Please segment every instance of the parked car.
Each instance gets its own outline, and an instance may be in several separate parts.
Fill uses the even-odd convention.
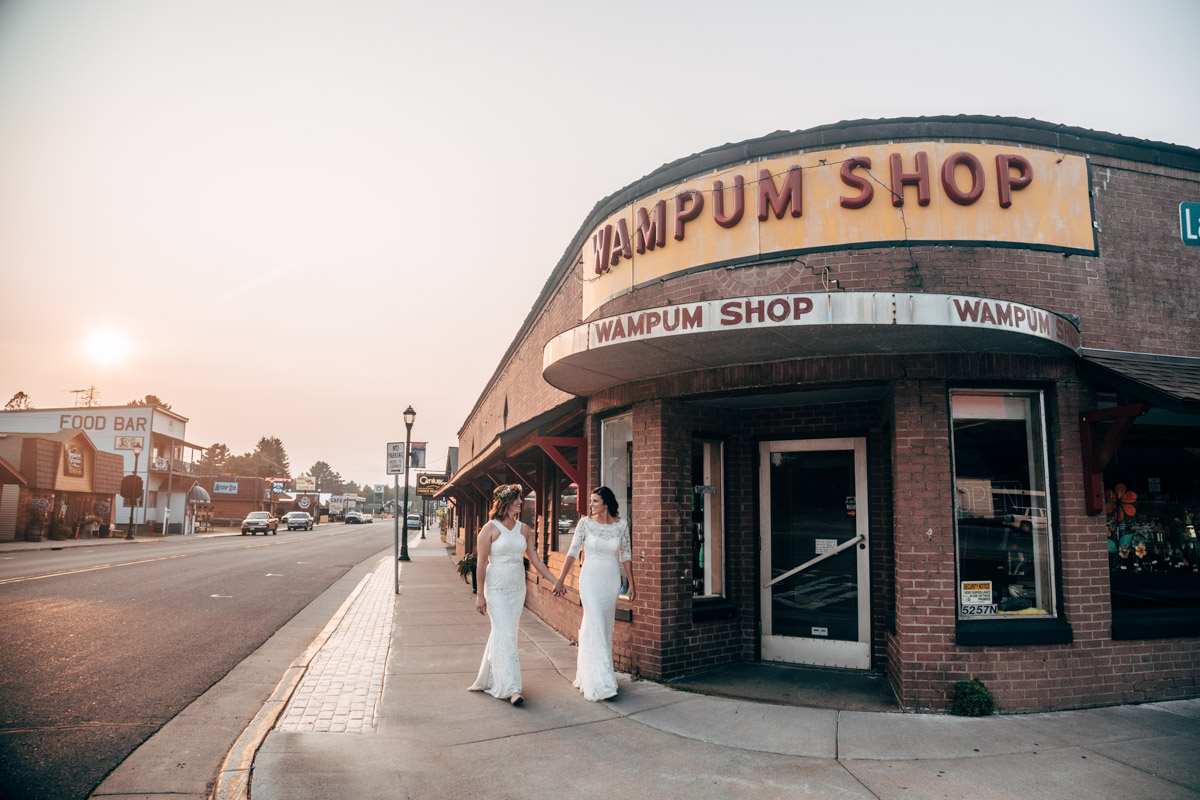
[[[287,513],[283,520],[289,531],[294,530],[312,530],[314,526],[313,519],[307,512],[295,511]]]
[[[345,524],[359,524],[363,522],[362,514],[358,511],[347,511],[344,516],[343,520]]]
[[[1031,506],[1025,507],[1014,507],[1010,518],[1010,524],[1029,534],[1035,528],[1042,532],[1046,531],[1046,514],[1045,509]]]
[[[361,521],[364,523],[373,523],[373,514],[366,512],[361,513]]]
[[[421,529],[421,518],[419,514],[408,514],[406,522],[406,529]]]
[[[249,534],[254,535],[261,531],[264,535],[273,534],[277,535],[279,520],[267,511],[258,511],[254,512],[250,512],[241,524],[241,535]]]

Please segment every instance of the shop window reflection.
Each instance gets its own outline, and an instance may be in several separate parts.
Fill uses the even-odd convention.
[[[960,619],[1055,616],[1056,610],[1051,536],[1053,528],[1047,492],[1046,446],[1042,395],[1038,392],[953,391],[951,397],[956,508],[956,540]]]

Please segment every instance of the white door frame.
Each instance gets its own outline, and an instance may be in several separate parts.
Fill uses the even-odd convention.
[[[763,660],[870,670],[870,583],[866,438],[843,438],[763,441],[759,444],[760,570],[761,643]],[[776,636],[769,633],[772,629],[771,520],[770,453],[775,452],[819,452],[824,451],[852,451],[854,455],[856,554],[858,585],[858,641],[839,641],[820,638]]]

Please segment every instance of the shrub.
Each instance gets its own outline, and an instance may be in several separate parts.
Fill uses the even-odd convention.
[[[476,569],[477,559],[475,553],[469,553],[457,563],[457,570],[459,575],[463,578],[464,582],[470,582]]]
[[[950,708],[950,713],[958,716],[979,717],[990,715],[994,712],[995,705],[992,693],[978,678],[974,678],[969,681],[963,681],[955,683]]]

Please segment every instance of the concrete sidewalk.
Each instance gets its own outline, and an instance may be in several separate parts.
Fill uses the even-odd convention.
[[[588,704],[573,687],[575,646],[526,611],[522,621],[520,653],[526,702],[521,708],[466,689],[476,673],[488,634],[488,621],[474,612],[473,598],[441,544],[425,540],[410,550],[412,561],[403,564],[400,595],[388,609],[393,576],[390,556],[378,563],[310,664],[307,689],[301,680],[256,753],[232,753],[230,761],[254,759],[249,788],[254,800],[321,798],[467,798],[567,797],[726,798],[781,796],[868,798],[1138,798],[1200,798],[1200,700],[1040,714],[968,719],[937,715],[850,711],[772,705],[682,692],[620,674],[620,695],[612,701]],[[380,645],[381,618],[393,610],[389,647]]]

